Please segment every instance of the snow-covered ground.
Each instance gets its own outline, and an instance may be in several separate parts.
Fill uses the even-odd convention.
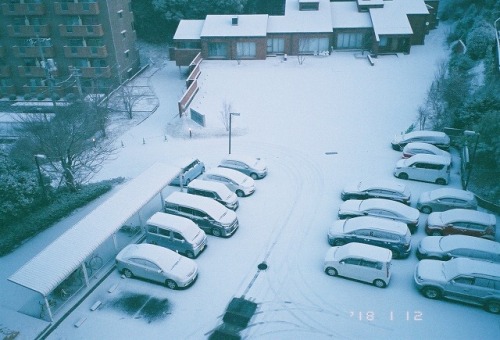
[[[327,57],[307,57],[301,66],[293,55],[283,62],[281,58],[269,58],[265,61],[203,61],[200,79],[201,88],[192,105],[207,118],[207,128],[202,128],[185,118],[177,117],[177,101],[183,92],[184,78],[172,62],[165,62],[150,80],[160,101],[159,109],[146,120],[124,133],[118,141],[120,150],[116,158],[108,162],[95,180],[117,177],[133,178],[158,161],[165,162],[186,155],[199,158],[211,168],[228,152],[228,137],[220,117],[224,102],[231,104],[232,110],[241,114],[233,117],[232,153],[246,153],[266,158],[270,175],[258,181],[255,195],[241,199],[237,213],[241,228],[229,240],[209,236],[208,248],[196,259],[201,273],[196,283],[186,290],[173,291],[149,282],[122,278],[115,270],[49,335],[49,339],[157,338],[180,339],[204,339],[222,322],[221,317],[232,297],[244,296],[258,304],[257,312],[242,336],[249,339],[403,338],[496,339],[500,333],[499,317],[476,307],[448,301],[432,301],[421,296],[413,286],[413,271],[418,261],[413,253],[408,259],[393,261],[393,277],[386,290],[342,278],[332,278],[323,273],[323,259],[328,247],[325,234],[336,217],[340,202],[340,191],[348,183],[362,179],[379,178],[393,179],[392,168],[401,155],[390,148],[390,141],[395,134],[405,130],[415,121],[418,106],[422,103],[438,63],[448,52],[443,44],[446,27],[442,26],[427,36],[425,46],[413,46],[410,55],[384,56],[375,60],[375,67],[353,52],[336,52]],[[59,233],[68,228],[100,202],[96,202],[68,218],[0,260],[2,279],[0,304],[4,310],[17,310],[23,303],[22,289],[5,280]],[[118,303],[135,293],[164,302],[165,312],[151,319],[142,312],[127,313]],[[414,204],[421,192],[437,188],[434,184],[406,181],[411,190]],[[420,229],[411,239],[414,248],[424,235],[423,226],[427,215],[423,215]],[[458,169],[455,165],[450,186],[459,187]],[[269,268],[260,272],[256,266],[265,260]],[[95,312],[89,309],[97,300],[103,303]],[[26,319],[26,329],[41,321]],[[73,325],[83,317],[85,321],[78,328]]]

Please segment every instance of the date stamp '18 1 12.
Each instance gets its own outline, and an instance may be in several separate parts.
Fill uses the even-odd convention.
[[[377,313],[373,311],[350,311],[349,316],[354,319],[361,321],[373,321],[380,320],[399,321],[403,320],[404,321],[423,321],[423,313],[420,311],[410,311],[401,311],[400,312],[390,311],[382,313]]]

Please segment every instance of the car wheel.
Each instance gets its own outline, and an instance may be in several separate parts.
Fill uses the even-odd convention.
[[[442,232],[438,230],[435,230],[431,232],[431,236],[442,236]]]
[[[432,212],[432,208],[428,206],[423,206],[420,211],[425,214],[430,214]]]
[[[188,178],[187,180],[186,178],[185,185],[185,186],[189,185],[189,184],[191,181],[192,180]]]
[[[436,181],[436,184],[441,185],[446,185],[446,180],[442,178],[438,178]]]
[[[252,179],[257,180],[258,178],[257,174],[253,173],[251,173],[250,176]]]
[[[337,270],[336,269],[332,267],[329,267],[325,269],[325,273],[330,276],[337,276],[338,274]]]
[[[399,178],[405,180],[409,179],[408,178],[408,174],[403,172],[399,174],[398,177]]]
[[[392,258],[394,259],[398,259],[400,256],[399,252],[394,250],[391,250],[392,254]]]
[[[434,287],[425,287],[422,291],[423,295],[428,298],[431,299],[438,299],[441,297],[441,293],[440,290]]]
[[[243,197],[244,196],[244,192],[241,190],[236,190],[236,195],[239,197]]]
[[[498,301],[489,301],[485,304],[485,308],[488,312],[498,314],[500,313],[500,302]]]
[[[128,269],[123,269],[123,273],[125,277],[130,278],[132,278],[133,277],[133,273]]]
[[[373,285],[379,288],[384,288],[386,287],[386,283],[382,280],[381,279],[377,279],[373,281]]]
[[[177,283],[175,281],[168,279],[167,281],[166,279],[165,285],[169,288],[174,290],[178,288]]]
[[[341,193],[341,199],[344,201],[348,199],[349,199],[348,195],[347,195],[343,193]]]
[[[191,259],[195,258],[195,256],[193,252],[191,251],[186,251],[185,255],[189,258]]]
[[[217,237],[221,237],[221,235],[222,235],[220,230],[216,228],[213,228],[211,231],[212,235]]]
[[[345,241],[340,239],[336,239],[338,240],[334,240],[333,245],[336,246],[341,246],[345,244]]]

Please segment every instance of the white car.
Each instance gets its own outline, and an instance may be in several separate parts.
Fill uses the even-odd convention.
[[[350,243],[345,245],[333,247],[329,249],[325,257],[324,266],[325,273],[331,276],[342,276],[370,283],[380,288],[385,288],[389,283],[391,276],[391,266],[392,252],[387,249],[375,246],[359,243]]]
[[[403,222],[407,224],[411,232],[414,233],[418,227],[420,212],[416,209],[408,206],[400,202],[384,199],[374,198],[363,200],[348,200],[342,203],[339,209],[338,214],[339,218],[348,218],[360,216],[370,216],[386,218]]]
[[[218,166],[221,167],[233,169],[243,173],[248,176],[255,180],[264,178],[267,174],[267,166],[264,160],[260,158],[255,157],[246,155],[235,155],[231,154],[226,157],[220,162]]]
[[[220,182],[224,184],[239,197],[248,196],[252,194],[255,190],[255,181],[250,177],[238,171],[232,169],[217,167],[218,168],[213,168],[205,172],[203,176],[203,180],[206,180]]]
[[[464,257],[500,263],[500,243],[490,240],[464,235],[450,235],[448,236],[427,236],[422,239],[417,249],[416,253],[418,260],[425,259],[448,260],[450,259],[460,257]]]
[[[186,287],[193,283],[197,277],[198,273],[198,268],[196,263],[191,259],[184,257],[169,249],[160,246],[149,244],[130,244],[121,250],[116,257],[116,267],[127,278],[138,277],[158,282],[164,284],[169,288],[174,289],[181,287]]]
[[[409,158],[417,154],[425,154],[442,156],[448,159],[452,164],[452,158],[450,153],[439,148],[432,144],[420,142],[411,142],[406,145],[403,149],[402,158]]]

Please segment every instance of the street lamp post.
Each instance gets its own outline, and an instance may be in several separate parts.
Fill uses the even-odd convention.
[[[473,166],[475,162],[476,153],[480,134],[474,131],[466,130],[464,132],[465,137],[466,136],[475,136],[475,142],[473,151],[472,158],[470,161],[470,165],[468,167],[468,171],[464,187],[464,190],[468,190],[467,189]]]
[[[229,112],[229,154],[231,154],[231,142],[232,124],[232,116],[240,116],[240,113],[231,112],[230,114]]]
[[[39,185],[41,189],[43,198],[45,201],[47,197],[46,192],[45,186],[43,182],[43,178],[40,166],[38,159],[45,159],[46,157],[45,155],[41,154],[35,154],[34,157],[37,168],[39,180]]]

